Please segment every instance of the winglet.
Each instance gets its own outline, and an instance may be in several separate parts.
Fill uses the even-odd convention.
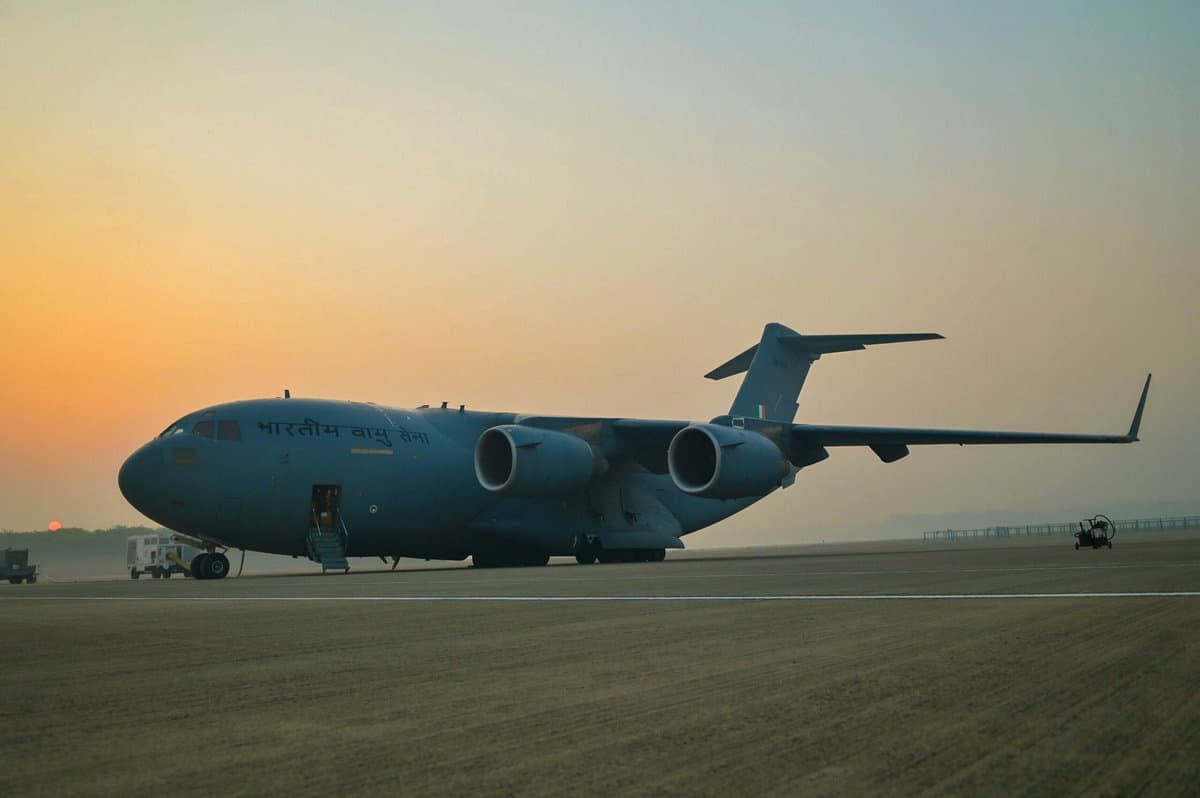
[[[1135,442],[1139,440],[1138,435],[1144,408],[1147,397],[1152,375],[1148,374],[1145,384],[1128,433],[1126,436],[1126,442]]]

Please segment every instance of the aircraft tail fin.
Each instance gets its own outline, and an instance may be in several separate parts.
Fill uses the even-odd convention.
[[[731,408],[730,415],[792,422],[798,406],[796,402],[811,366],[822,354],[860,350],[869,345],[938,339],[944,338],[936,333],[835,335],[802,335],[781,324],[771,323],[765,326],[760,342],[705,375],[709,379],[717,380],[747,371]]]

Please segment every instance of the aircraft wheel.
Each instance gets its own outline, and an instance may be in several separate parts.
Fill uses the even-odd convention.
[[[206,553],[202,553],[195,556],[191,563],[191,567],[194,578],[199,579],[205,579],[209,578],[207,568],[210,555]]]
[[[224,579],[227,575],[230,567],[228,558],[222,553],[210,554],[206,566],[207,571],[206,576],[213,579]]]
[[[597,547],[585,539],[581,539],[575,547],[575,558],[578,564],[585,565],[595,564],[597,557]]]
[[[131,568],[130,573],[130,577],[133,581],[139,579],[140,573],[136,568]]]

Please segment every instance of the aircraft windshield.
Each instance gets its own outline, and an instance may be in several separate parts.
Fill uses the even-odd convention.
[[[158,438],[161,438],[184,433],[186,429],[183,425],[181,420],[173,423],[161,432]]]

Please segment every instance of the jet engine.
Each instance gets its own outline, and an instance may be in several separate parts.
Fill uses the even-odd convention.
[[[788,464],[779,448],[769,439],[759,433],[710,424],[694,424],[683,429],[673,437],[668,450],[668,467],[674,483],[681,491],[699,497],[726,499],[763,496],[780,485],[788,470]]]
[[[586,486],[602,464],[590,445],[579,437],[565,433],[516,425],[502,425],[485,430],[477,441],[474,454],[475,472],[481,485],[491,492],[531,496],[558,494]]]

